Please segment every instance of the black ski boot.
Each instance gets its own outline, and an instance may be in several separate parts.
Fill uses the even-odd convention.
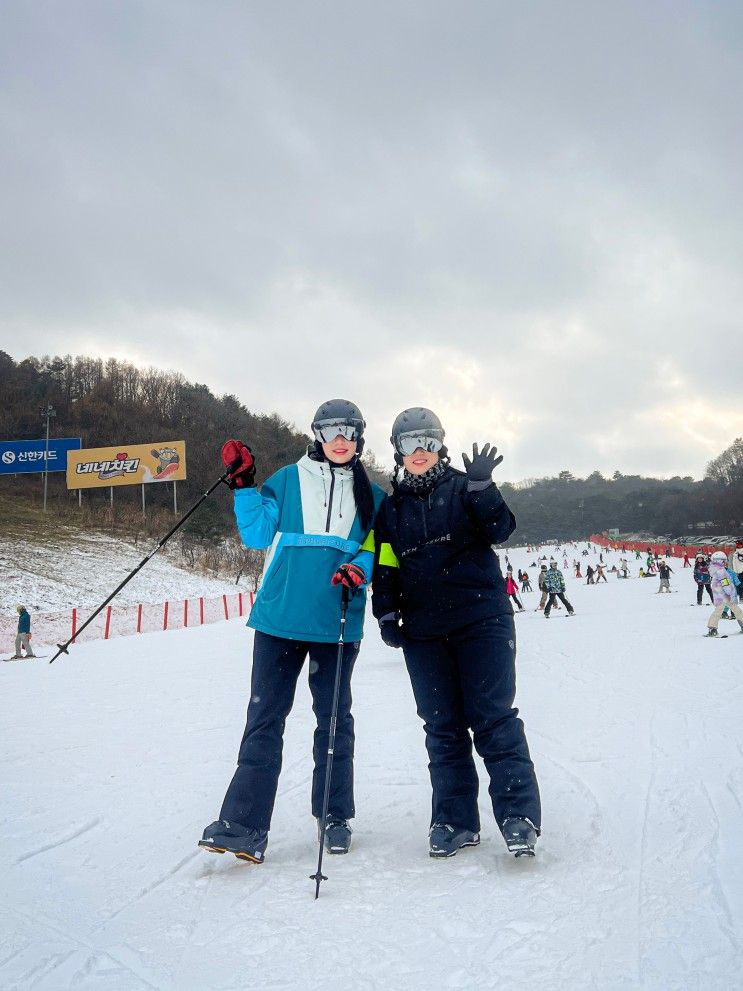
[[[480,843],[480,836],[478,832],[474,832],[467,829],[446,824],[435,823],[429,830],[429,855],[434,858],[444,858],[454,856],[462,847],[475,846]]]
[[[263,863],[268,840],[268,831],[253,829],[223,820],[218,820],[209,825],[204,831],[202,838],[198,845],[213,852],[220,853],[230,852],[240,859],[256,863]]]
[[[325,839],[324,838],[325,850],[330,854],[345,854],[349,852],[351,841],[352,830],[347,820],[333,815],[328,815],[326,822]],[[320,839],[322,831],[320,820],[318,818],[318,839]]]
[[[717,637],[718,635],[718,630],[715,628],[709,628],[707,633],[706,636],[709,637]]]
[[[515,817],[508,817],[502,825],[502,833],[509,851],[517,857],[524,856],[535,856],[535,846],[537,838],[536,826],[527,818]]]

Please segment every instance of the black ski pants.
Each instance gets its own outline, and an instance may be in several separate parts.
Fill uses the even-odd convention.
[[[705,589],[708,593],[710,600],[714,602],[714,599],[710,584],[701,583],[697,583],[697,604],[701,606],[703,598],[703,593]]]
[[[552,607],[556,604],[556,600],[559,599],[565,606],[568,612],[571,613],[574,611],[572,606],[565,596],[564,592],[560,592],[556,593],[550,593],[544,612],[545,616],[549,616]]]
[[[419,714],[423,721],[433,794],[431,824],[444,823],[476,831],[480,829],[478,802],[479,783],[473,757],[472,742],[484,762],[490,778],[489,792],[496,820],[500,827],[507,817],[515,815],[529,818],[539,830],[541,819],[540,795],[533,765],[530,757],[523,724],[513,703],[515,698],[515,631],[513,615],[490,618],[438,637],[422,639],[407,637],[403,650]]]
[[[227,791],[219,817],[252,828],[269,830],[282,762],[283,736],[286,719],[293,705],[297,681],[307,654],[310,658],[309,682],[317,724],[313,749],[314,767],[311,802],[312,814],[319,818],[322,813],[330,721],[338,650],[338,644],[317,643],[279,638],[255,631],[250,700],[246,725],[239,752],[237,769]],[[344,647],[328,813],[346,819],[354,817],[353,780],[354,726],[351,710],[352,700],[350,682],[360,643],[346,643]]]

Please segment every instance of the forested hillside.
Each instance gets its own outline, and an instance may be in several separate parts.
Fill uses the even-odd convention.
[[[179,484],[179,506],[187,507],[221,471],[220,446],[225,437],[245,438],[257,454],[258,483],[282,465],[299,459],[311,439],[279,416],[254,414],[234,395],[215,396],[206,385],[189,382],[177,372],[138,368],[123,360],[82,357],[30,357],[18,362],[0,350],[0,438],[19,439],[43,436],[44,422],[39,411],[50,402],[55,408],[53,436],[80,436],[84,447],[184,439],[187,446],[188,480]],[[615,472],[611,479],[595,472],[585,479],[575,478],[567,469],[554,478],[537,478],[513,484],[501,482],[501,488],[517,517],[519,542],[580,537],[615,526],[624,532],[679,536],[695,533],[732,534],[743,529],[743,440],[737,439],[709,464],[704,480],[682,477],[660,480]],[[79,517],[87,525],[142,527],[141,496],[138,486],[117,489],[112,511],[107,489],[86,491],[81,515],[75,493],[67,493],[64,476],[51,474],[49,481],[50,511]],[[225,487],[199,511],[189,529],[203,540],[217,539],[232,530],[231,496]],[[0,500],[40,502],[41,476],[18,476],[0,479]],[[148,486],[149,528],[156,532],[173,501],[170,485]],[[389,481],[370,456],[364,457],[375,479],[385,487]]]
[[[306,450],[311,439],[279,416],[252,414],[235,395],[215,396],[206,385],[189,382],[179,373],[151,368],[141,369],[121,360],[80,357],[28,358],[17,363],[9,355],[0,351],[0,438],[9,439],[43,437],[45,422],[39,411],[50,402],[57,412],[52,424],[54,436],[81,437],[83,447],[186,440],[188,480],[178,483],[178,504],[186,509],[221,472],[220,446],[227,437],[243,438],[256,452],[258,484],[283,465],[297,460]],[[116,488],[113,513],[109,507],[109,489],[87,490],[84,495],[85,515],[107,521],[141,517],[141,494],[138,486]],[[216,535],[232,524],[231,497],[226,487],[220,487],[191,524],[199,533],[209,529]],[[41,497],[41,476],[18,476],[2,480],[4,493],[35,501]],[[49,505],[53,512],[77,506],[77,494],[67,492],[63,473],[49,476]],[[172,506],[172,485],[149,485],[146,499],[154,515],[159,507]],[[375,472],[372,456],[368,467]]]

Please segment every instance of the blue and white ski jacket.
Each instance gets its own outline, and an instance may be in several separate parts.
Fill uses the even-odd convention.
[[[305,455],[295,464],[280,469],[265,482],[260,491],[250,488],[236,490],[234,508],[241,539],[246,546],[256,549],[268,548],[262,580],[247,625],[259,631],[278,637],[324,643],[338,641],[341,604],[341,586],[331,586],[331,577],[342,563],[351,562],[361,567],[369,582],[372,574],[374,555],[374,529],[363,530],[356,510],[351,469],[315,460]],[[351,598],[346,617],[345,640],[353,643],[362,639],[366,593],[364,586]],[[377,486],[372,484],[375,508],[380,505],[385,493]]]

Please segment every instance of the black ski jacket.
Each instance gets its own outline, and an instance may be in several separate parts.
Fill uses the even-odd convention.
[[[505,541],[515,528],[515,520],[494,482],[470,483],[464,473],[449,467],[429,491],[421,495],[393,486],[393,493],[384,499],[375,522],[376,545],[372,603],[373,614],[378,620],[389,613],[399,613],[407,634],[415,637],[440,636],[482,619],[512,613],[498,559],[491,545]]]

